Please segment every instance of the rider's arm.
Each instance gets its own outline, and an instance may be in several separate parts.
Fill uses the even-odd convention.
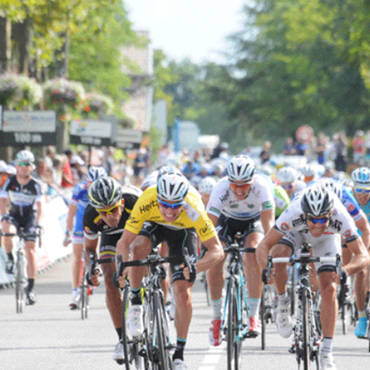
[[[217,226],[218,220],[220,218],[215,215],[210,213],[207,213],[207,214],[209,218],[212,222],[215,227]]]
[[[66,225],[67,230],[70,232],[72,232],[73,228],[74,219],[77,212],[78,205],[76,204],[70,203],[69,206],[67,218]]]
[[[370,246],[370,226],[368,221],[366,217],[362,217],[356,221],[355,222],[357,228],[361,231],[362,235],[362,240],[367,250]]]
[[[39,224],[41,220],[43,213],[43,202],[41,201],[40,201],[36,202],[37,215],[36,218],[36,223]]]
[[[204,257],[197,261],[195,264],[198,273],[204,271],[212,267],[222,260],[224,256],[223,248],[220,241],[217,236],[216,236],[209,239],[203,243],[208,250]]]
[[[346,243],[348,247],[354,256],[349,263],[345,266],[343,268],[348,276],[352,275],[362,270],[367,266],[368,266],[370,262],[370,258],[366,248],[361,238],[360,237],[355,240]]]
[[[267,265],[269,253],[273,246],[275,246],[282,238],[283,236],[284,235],[274,228],[271,228],[269,232],[265,236],[257,246],[256,252],[257,256],[257,260],[259,265],[261,269],[265,269]]]
[[[129,249],[131,244],[134,240],[136,238],[137,234],[134,233],[126,229],[125,229],[121,237],[118,241],[116,247],[117,247],[116,251],[116,255],[122,255],[122,259],[124,262],[128,261],[129,257]]]
[[[260,212],[260,216],[262,225],[265,235],[266,235],[273,226],[275,222],[275,209],[265,209],[267,210],[263,210]]]
[[[0,216],[6,213],[7,213],[8,207],[9,206],[9,202],[7,198],[0,198]]]

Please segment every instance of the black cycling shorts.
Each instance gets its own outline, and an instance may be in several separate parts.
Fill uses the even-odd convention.
[[[116,246],[118,241],[121,237],[122,236],[122,232],[118,232],[114,234],[104,234],[104,233],[101,235],[100,248],[99,258],[106,258],[104,257],[110,258],[115,256],[116,254]]]
[[[163,242],[167,242],[169,249],[169,256],[177,256],[182,255],[182,249],[183,247],[187,248],[191,260],[195,262],[197,258],[197,235],[194,228],[182,229],[174,229],[152,222],[146,221],[143,226],[139,234],[140,235],[148,237],[155,246]],[[186,280],[183,274],[183,270],[179,268],[179,265],[170,264],[172,275],[172,281],[174,282],[178,280]]]
[[[11,217],[11,221],[13,225],[17,228],[17,230],[21,227],[23,228],[26,235],[30,233],[31,234],[35,234],[36,217],[36,213],[34,212],[26,214],[28,215],[23,216],[18,213],[14,213],[10,212],[9,215]],[[37,237],[30,235],[25,237],[25,241],[30,241],[35,242]]]
[[[261,222],[259,216],[252,219],[246,220],[239,220],[227,217],[225,215],[221,214],[216,227],[220,240],[228,239],[231,243],[234,239],[236,233],[239,232],[243,235],[244,240],[250,233],[256,232],[264,234]]]

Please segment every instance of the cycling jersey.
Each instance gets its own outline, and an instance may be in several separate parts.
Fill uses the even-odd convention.
[[[200,197],[190,189],[189,190],[184,203],[183,209],[178,218],[172,222],[166,222],[160,212],[158,207],[157,194],[157,190],[156,185],[145,190],[144,192],[137,202],[126,224],[125,229],[133,233],[138,234],[142,228],[145,221],[151,221],[165,226],[172,229],[184,229],[195,228],[200,238],[204,242],[216,236],[216,231],[212,223],[209,219],[205,210],[204,206]]]
[[[330,180],[335,181],[336,185],[340,188],[340,190],[339,194],[336,194],[339,198],[341,202],[346,208],[348,212],[355,221],[356,221],[360,220],[363,216],[361,212],[360,211],[360,207],[357,201],[353,195],[347,190],[345,186],[336,181],[337,180]],[[321,178],[311,183],[309,183],[309,184],[325,182],[328,178]]]
[[[108,235],[119,234],[121,235],[128,219],[133,209],[135,204],[139,197],[142,193],[141,190],[132,186],[122,186],[123,193],[122,198],[124,201],[124,207],[121,218],[117,226],[111,227],[105,223],[95,208],[90,205],[88,205],[85,211],[83,220],[84,234],[86,238],[92,240],[98,238],[98,234],[100,233]]]
[[[26,185],[21,185],[18,181],[16,175],[13,175],[6,180],[2,189],[0,192],[0,198],[5,198],[9,200],[10,204],[10,209],[9,214],[13,216],[14,215],[18,215],[23,218],[23,217],[28,216],[34,212],[35,212],[35,204],[42,201],[42,197],[43,193],[40,184],[36,180],[32,178]]]
[[[360,209],[363,211],[367,218],[370,223],[370,200],[367,204],[363,205],[359,204]],[[353,191],[352,189],[350,192],[350,194],[355,198]]]
[[[273,190],[274,188],[274,199],[276,208],[275,209],[275,216],[276,218],[280,216],[283,212],[289,205],[290,204],[290,200],[288,195],[284,189],[279,185],[274,185]]]
[[[315,243],[319,238],[310,237],[309,229],[306,224],[305,216],[301,206],[301,200],[302,192],[281,215],[275,223],[274,228],[283,234],[285,234],[289,231],[297,231],[301,234],[305,234]],[[343,204],[339,201],[338,197],[334,197],[334,210],[333,214],[330,218],[329,226],[324,233],[324,235],[328,235],[341,234],[343,237],[346,243],[356,240],[359,236],[355,225],[353,219],[349,217]]]
[[[293,200],[295,198],[296,194],[300,192],[306,188],[306,183],[300,180],[295,180],[294,183],[295,187],[294,192],[291,197],[290,200]]]
[[[83,219],[85,210],[88,205],[88,186],[86,181],[80,183],[74,187],[72,197],[69,203],[77,206],[77,209],[75,217],[73,239],[75,243],[82,243],[84,234],[83,230]]]
[[[262,176],[257,174],[254,177],[250,192],[244,200],[238,202],[230,188],[228,177],[221,179],[214,188],[211,195],[210,200],[207,206],[207,212],[218,217],[222,214],[230,218],[241,220],[246,220],[258,217],[261,211],[271,209],[275,210],[274,198],[273,193],[266,179]]]

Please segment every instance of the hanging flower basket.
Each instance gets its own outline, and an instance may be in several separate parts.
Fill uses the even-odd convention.
[[[11,74],[0,75],[0,105],[10,110],[32,110],[38,105],[42,103],[43,95],[42,87],[33,79],[23,75]]]
[[[101,94],[96,93],[92,92],[94,93],[87,93],[86,95],[85,106],[84,110],[89,113],[90,112],[92,112],[98,114],[104,114],[109,115],[113,113],[114,108],[114,104],[112,99],[108,96]]]
[[[51,109],[57,109],[61,106],[66,106],[73,109],[81,109],[83,105],[85,94],[84,89],[81,83],[76,82],[67,80],[63,78],[48,80],[43,86],[44,90],[44,104],[46,108]]]

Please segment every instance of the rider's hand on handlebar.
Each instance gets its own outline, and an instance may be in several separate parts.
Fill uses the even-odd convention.
[[[262,270],[262,280],[264,284],[269,284],[269,285],[274,283],[277,272],[275,268],[271,268],[270,272],[270,276],[268,276],[269,270],[268,268]]]
[[[187,266],[186,268],[184,263],[179,266],[182,268],[183,268],[183,273],[186,280],[190,282],[194,282],[196,279],[196,275],[197,273],[195,264],[193,263],[190,264],[190,271],[188,267]]]
[[[97,269],[95,270],[93,275],[91,275],[91,280],[87,279],[89,284],[95,287],[100,285],[99,280],[99,270]]]

